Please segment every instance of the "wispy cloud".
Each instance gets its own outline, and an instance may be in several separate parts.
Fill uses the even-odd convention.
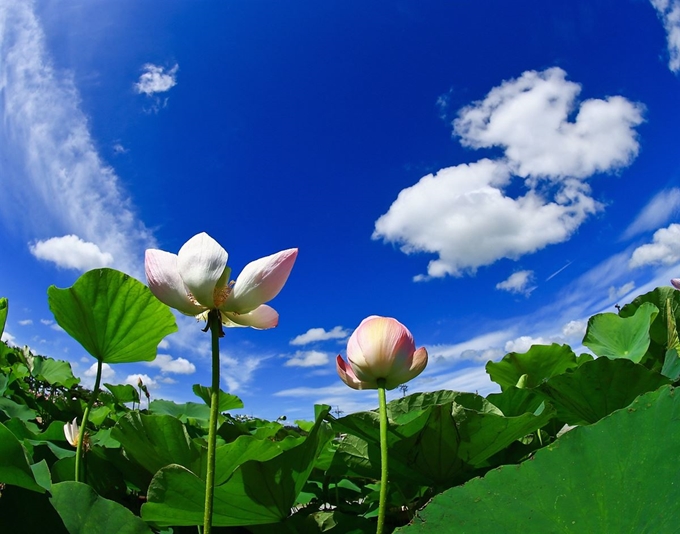
[[[667,44],[669,55],[669,61],[668,65],[670,70],[676,73],[680,71],[680,0],[651,0],[651,3],[657,11],[666,31],[667,37]]]
[[[665,224],[680,212],[680,188],[673,188],[659,191],[641,211],[635,219],[626,229],[623,233],[621,238],[625,240],[647,231],[656,230]]]
[[[566,80],[566,73],[557,67],[542,72],[530,71],[491,90],[485,99],[462,109],[454,123],[454,132],[465,146],[477,149],[499,147],[504,150],[505,157],[498,160],[483,159],[475,163],[458,165],[423,177],[417,184],[401,191],[389,210],[376,221],[373,238],[399,244],[404,253],[429,252],[439,256],[428,264],[427,275],[417,275],[417,281],[449,275],[460,276],[503,258],[514,259],[568,239],[589,216],[601,210],[602,206],[593,197],[585,179],[595,173],[612,171],[629,165],[636,156],[639,148],[635,127],[642,122],[643,107],[618,96],[587,100],[576,106],[580,85]],[[524,194],[515,198],[506,194],[514,176],[523,179]],[[574,121],[568,120],[575,108],[577,112]]]
[[[303,334],[296,336],[293,340],[289,341],[291,345],[296,345],[300,346],[322,341],[336,339],[340,340],[345,339],[350,335],[350,331],[340,326],[337,326],[327,332],[324,328],[312,328]]]
[[[45,37],[32,3],[19,0],[6,0],[0,9],[0,91],[4,95],[0,107],[0,158],[3,162],[0,184],[4,193],[0,213],[10,229],[32,240],[74,234],[84,241],[94,244],[113,258],[113,266],[139,277],[142,273],[141,260],[144,249],[155,246],[153,236],[139,219],[114,170],[102,160],[90,133],[86,116],[79,107],[80,98],[71,76],[54,67],[46,46]]]

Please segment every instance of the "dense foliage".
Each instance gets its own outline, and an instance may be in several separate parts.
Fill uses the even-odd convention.
[[[678,523],[680,428],[680,399],[673,387],[680,377],[680,363],[677,324],[680,317],[680,292],[663,287],[641,296],[616,313],[597,314],[590,319],[583,343],[597,356],[576,353],[567,345],[542,345],[487,364],[487,373],[502,391],[485,397],[472,393],[445,391],[413,394],[388,403],[390,475],[387,518],[388,530],[427,532],[674,532]],[[69,364],[1,343],[0,350],[0,525],[2,532],[105,533],[196,532],[203,519],[210,389],[195,384],[196,402],[178,404],[161,400],[140,403],[140,390],[132,386],[105,384],[98,393],[81,388]],[[362,533],[375,531],[380,473],[380,455],[377,410],[333,418],[328,406],[316,406],[316,421],[294,424],[229,415],[243,404],[238,398],[221,391],[216,462],[214,532]],[[50,289],[50,302],[58,322],[84,312],[81,303],[115,283],[118,290],[105,292],[109,300],[93,299],[92,314],[75,318],[66,329],[100,362],[118,363],[148,359],[148,348],[174,329],[164,318],[154,322],[156,331],[149,333],[147,312],[158,318],[168,310],[133,307],[130,322],[127,309],[147,297],[140,287],[108,270],[98,270],[83,285],[66,290]],[[83,450],[83,482],[75,482],[76,451],[64,435],[64,424],[82,420],[89,405]],[[4,327],[9,305],[0,298],[0,332]],[[106,337],[122,331],[135,331],[133,336]]]

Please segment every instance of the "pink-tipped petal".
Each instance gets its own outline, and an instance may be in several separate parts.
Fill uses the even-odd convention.
[[[240,314],[233,312],[222,312],[223,322],[224,326],[235,326],[250,327],[261,330],[273,328],[278,325],[279,315],[274,309],[266,305],[261,305],[254,310],[248,313]]]
[[[177,267],[178,256],[161,250],[149,249],[145,251],[145,271],[149,287],[153,294],[163,303],[187,315],[197,315],[205,309],[191,301],[187,294],[187,290]]]
[[[254,261],[248,264],[238,276],[230,296],[220,308],[225,311],[232,311],[240,313],[246,313],[271,300],[278,294],[286,282],[292,269],[299,250],[295,248],[282,251],[277,253]]]
[[[680,290],[680,278],[675,278],[670,280],[673,287],[679,290]]]
[[[190,239],[183,245],[178,254],[177,266],[181,277],[184,283],[198,303],[210,310],[215,307],[214,290],[225,270],[228,254],[212,237],[205,233],[200,233]]]
[[[392,374],[388,378],[386,382],[386,389],[391,390],[411,380],[419,375],[423,371],[426,366],[428,361],[428,357],[426,349],[422,347],[413,354],[408,367],[403,367],[399,369],[394,369]]]
[[[408,369],[411,363],[411,357],[415,350],[414,340],[407,328],[395,319],[386,317],[371,317],[364,320],[352,335],[361,351],[363,358],[370,370],[370,374],[377,378],[388,378],[390,374]],[[356,369],[359,364],[350,353],[350,347],[348,343],[348,357]],[[362,369],[365,373],[367,369]]]
[[[350,387],[357,390],[372,389],[377,389],[377,383],[373,384],[358,379],[353,370],[352,366],[347,364],[339,354],[336,359],[336,367],[338,374],[343,382]]]

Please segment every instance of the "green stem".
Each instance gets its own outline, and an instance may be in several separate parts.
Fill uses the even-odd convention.
[[[215,457],[217,426],[219,411],[220,373],[219,346],[219,338],[223,335],[221,322],[221,318],[219,310],[210,310],[208,317],[208,326],[210,330],[212,339],[212,382],[210,396],[210,413],[208,443],[208,448],[205,501],[204,510],[204,521],[203,534],[210,534],[212,525],[214,494],[215,466]]]
[[[81,465],[83,457],[83,446],[84,438],[91,409],[98,395],[100,385],[103,362],[98,359],[97,372],[92,394],[85,409],[78,436],[75,464],[75,481],[80,482],[82,469]]]
[[[378,520],[376,534],[383,534],[385,519],[385,512],[387,496],[388,476],[388,458],[387,431],[388,425],[386,404],[385,379],[378,379],[379,408],[380,422],[380,437],[381,459],[381,479],[379,499],[379,503]]]

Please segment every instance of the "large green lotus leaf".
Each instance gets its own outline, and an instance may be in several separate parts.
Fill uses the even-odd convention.
[[[489,394],[486,399],[500,409],[503,415],[508,416],[518,416],[527,413],[534,413],[541,409],[541,405],[545,402],[543,397],[534,390],[530,389],[519,388],[512,386],[506,388],[500,393]]]
[[[48,302],[58,324],[93,356],[104,363],[124,363],[153,360],[156,356],[157,346],[163,338],[177,330],[174,317],[169,308],[158,300],[144,284],[125,274],[112,269],[95,269],[82,275],[71,288],[59,289],[54,286],[48,287]]]
[[[130,412],[118,421],[110,435],[123,446],[127,455],[138,463],[153,475],[163,467],[172,464],[178,464],[191,469],[199,458],[199,451],[192,442],[182,422],[176,418],[168,415],[145,415],[138,412]]]
[[[572,372],[556,376],[541,385],[539,389],[557,409],[558,418],[569,424],[587,424],[596,422],[615,410],[626,407],[639,395],[654,390],[670,382],[667,378],[629,360],[623,359],[612,360],[603,357],[585,363]]]
[[[38,484],[37,484],[32,470],[28,463],[25,452],[20,442],[10,430],[0,422],[0,481],[5,484],[17,486],[33,491],[42,493],[46,490]]]
[[[136,403],[140,402],[139,394],[136,388],[129,384],[124,384],[114,385],[106,383],[104,385],[112,394],[116,402],[122,404],[135,402]]]
[[[572,430],[547,447],[536,452],[532,459],[516,466],[507,466],[488,472],[485,477],[451,489],[433,499],[411,525],[397,530],[403,532],[460,533],[473,534],[529,532],[551,533],[664,533],[679,532],[680,510],[677,505],[680,498],[680,462],[676,461],[680,435],[680,395],[669,386],[639,397],[628,409],[620,410],[593,425]]]
[[[280,443],[275,441],[258,439],[251,436],[240,436],[235,441],[217,447],[216,452],[216,467],[215,484],[219,485],[227,481],[236,468],[248,461],[255,460],[261,462],[267,461],[279,455],[285,450]],[[206,454],[202,454],[202,460],[204,464],[207,457],[207,450]],[[295,442],[300,443],[305,438],[298,438]],[[202,466],[201,474],[203,479],[205,468]]]
[[[438,486],[449,486],[467,479],[475,469],[487,466],[487,460],[516,441],[547,424],[555,414],[553,409],[545,409],[539,414],[525,413],[515,417],[506,417],[494,406],[484,398],[474,394],[462,394],[455,392],[436,392],[432,394],[416,394],[412,400],[402,399],[389,404],[398,421],[391,420],[388,430],[388,442],[390,453],[390,477],[411,484]],[[379,425],[377,412],[362,412],[334,421],[334,429],[351,434],[341,441],[328,472],[333,476],[348,475],[379,478],[380,468]],[[423,406],[421,410],[413,410],[407,418],[400,410],[406,406]],[[443,404],[431,404],[440,400]]]
[[[208,421],[210,416],[210,410],[208,405],[190,402],[182,404],[178,404],[170,401],[159,399],[151,402],[149,410],[155,414],[162,414],[176,417],[185,422],[191,419]]]
[[[68,534],[63,522],[50,502],[48,493],[39,494],[19,487],[6,485],[3,490],[0,499],[0,531],[4,534]]]
[[[374,532],[376,528],[376,522],[360,516],[347,514],[336,511],[322,511],[311,514],[302,513],[291,516],[282,523],[253,526],[248,529],[255,534],[280,534],[284,532],[294,532],[298,534],[319,534],[327,532],[334,534],[362,534]]]
[[[4,412],[8,418],[15,418],[26,421],[34,420],[37,416],[37,412],[24,404],[20,404],[6,397],[0,397],[0,412]]]
[[[57,511],[70,534],[152,534],[151,529],[138,517],[122,505],[99,496],[90,486],[79,482],[67,481],[53,485],[51,502]]]
[[[582,344],[591,349],[596,355],[612,358],[624,358],[639,363],[645,355],[650,343],[650,337],[649,332],[651,324],[659,313],[659,309],[653,304],[646,302],[640,305],[632,317],[623,317],[613,313],[605,313],[594,315],[589,319],[586,333]]]
[[[249,461],[239,466],[225,483],[215,487],[213,525],[218,526],[231,526],[273,523],[278,522],[289,516],[297,497],[313,469],[317,456],[331,438],[333,434],[323,421],[326,411],[320,414],[314,427],[303,443],[267,461]],[[157,473],[150,484],[147,496],[148,502],[141,507],[144,520],[159,526],[186,526],[202,524],[205,489],[205,483],[192,472],[180,466],[168,466]]]
[[[33,368],[31,372],[32,376],[49,384],[70,388],[80,382],[79,378],[74,377],[70,363],[64,361],[38,356],[33,357]]]
[[[219,411],[224,412],[245,407],[242,401],[239,397],[220,390],[219,399]],[[196,384],[192,386],[193,392],[205,402],[208,407],[211,403],[210,396],[211,398],[211,388]]]
[[[680,377],[680,356],[677,349],[674,348],[667,351],[665,355],[664,364],[660,374],[667,377],[673,381],[677,381]]]
[[[0,299],[0,337],[4,331],[4,329],[8,312],[8,299],[4,297]]]
[[[573,369],[579,366],[577,357],[568,345],[551,344],[553,345],[534,345],[525,353],[512,352],[503,357],[501,361],[487,363],[486,370],[492,380],[500,385],[503,390],[509,387],[517,386],[521,378],[525,387],[532,388],[551,377],[563,373],[569,369]]]
[[[660,312],[653,321],[649,330],[650,336],[654,343],[661,346],[666,346],[668,339],[668,328],[669,320],[668,313],[670,310],[671,318],[671,322],[677,324],[680,320],[680,292],[671,287],[666,286],[656,288],[652,291],[637,297],[630,303],[621,308],[619,315],[624,318],[632,317],[644,303],[652,303]]]

